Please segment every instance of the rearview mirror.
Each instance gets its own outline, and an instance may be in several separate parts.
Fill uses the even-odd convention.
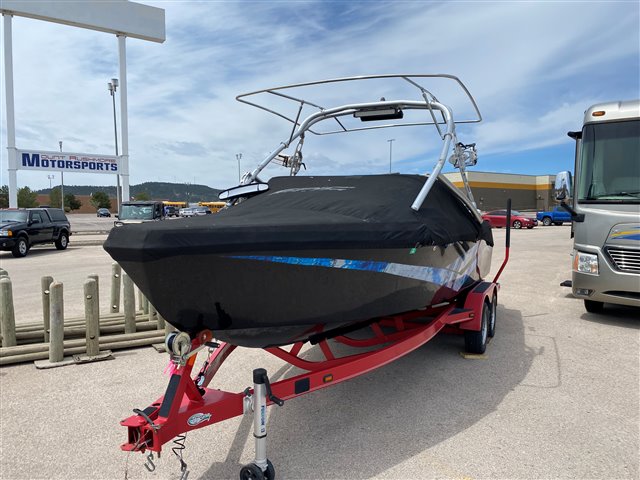
[[[572,188],[572,179],[570,171],[564,171],[557,174],[555,181],[554,192],[556,201],[563,201],[567,199],[571,196]]]
[[[218,196],[220,200],[229,200],[241,197],[251,196],[268,190],[269,188],[268,184],[264,183],[253,183],[245,185],[240,185],[220,192]]]

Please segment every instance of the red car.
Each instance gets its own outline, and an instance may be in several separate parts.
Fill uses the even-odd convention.
[[[531,229],[538,224],[537,220],[523,215],[517,211],[511,210],[511,226],[516,229],[520,229],[524,227]],[[494,210],[481,215],[483,219],[489,221],[492,228],[499,228],[506,227],[506,220],[507,210]]]

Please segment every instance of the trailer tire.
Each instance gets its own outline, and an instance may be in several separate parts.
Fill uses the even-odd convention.
[[[604,307],[604,303],[602,302],[594,301],[585,299],[584,301],[585,309],[590,313],[600,313],[602,312]]]
[[[550,226],[552,222],[551,218],[545,216],[542,221],[543,225],[546,226]]]
[[[490,316],[488,326],[487,334],[489,338],[493,338],[495,334],[496,327],[497,313],[497,296],[494,292],[492,299],[490,309]]]
[[[483,302],[481,325],[479,331],[465,330],[465,350],[470,353],[477,354],[481,354],[485,353],[488,336],[488,332],[490,317],[491,316],[489,302]]]

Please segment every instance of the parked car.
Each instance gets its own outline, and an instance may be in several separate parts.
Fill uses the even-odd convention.
[[[106,208],[99,208],[97,211],[97,217],[111,217],[111,215],[110,211]]]
[[[200,206],[198,207],[194,207],[193,210],[193,215],[196,216],[201,216],[205,215],[210,214],[212,213],[210,209],[204,206]]]
[[[117,216],[118,220],[114,222],[114,226],[119,227],[128,224],[142,223],[147,222],[160,221],[165,219],[163,202],[150,200],[151,201],[128,201],[121,204],[120,212]]]
[[[571,222],[571,214],[562,207],[556,207],[550,211],[545,211],[537,212],[536,216],[537,220],[541,222],[545,226],[550,226],[552,223],[559,226],[566,222]]]
[[[506,227],[506,222],[507,210],[494,210],[481,215],[483,219],[488,221],[492,228],[501,228]],[[516,229],[520,229],[524,227],[531,229],[538,224],[537,220],[523,215],[520,212],[512,210],[511,213],[511,226]]]
[[[170,205],[164,207],[165,211],[165,216],[168,217],[177,217],[179,213],[178,209],[174,206]]]
[[[192,207],[184,207],[186,208],[181,208],[179,211],[179,216],[182,217],[189,217],[193,216],[194,212],[194,208]]]
[[[63,210],[56,208],[31,208],[27,209],[0,209],[0,250],[11,251],[14,257],[22,257],[26,256],[31,246],[37,244],[54,243],[58,250],[63,250],[67,248],[71,233],[70,224]]]

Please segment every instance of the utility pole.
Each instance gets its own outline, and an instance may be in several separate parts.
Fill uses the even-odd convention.
[[[387,140],[389,143],[389,173],[393,172],[392,171],[392,142],[396,141],[394,140],[396,139],[391,139]]]

